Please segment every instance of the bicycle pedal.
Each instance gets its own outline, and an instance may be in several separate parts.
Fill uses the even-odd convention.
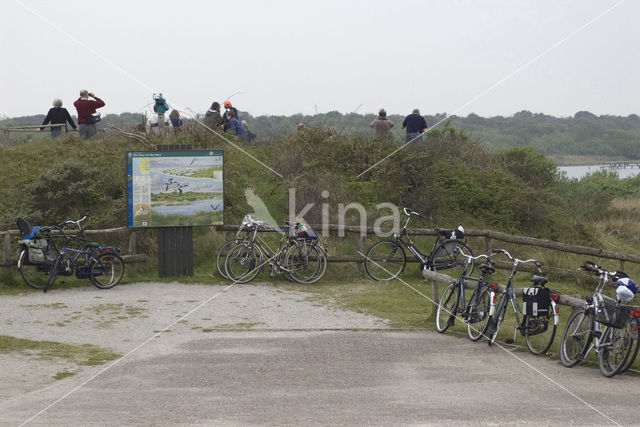
[[[581,354],[580,354],[576,356],[576,360],[579,361],[583,361],[585,360],[585,356]]]

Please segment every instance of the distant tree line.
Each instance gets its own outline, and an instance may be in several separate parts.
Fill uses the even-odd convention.
[[[608,115],[598,116],[586,111],[580,111],[572,117],[558,117],[526,111],[522,111],[508,117],[498,116],[485,118],[472,113],[465,117],[449,117],[445,114],[425,115],[427,123],[431,126],[443,121],[455,128],[463,130],[471,139],[484,144],[492,150],[521,146],[530,146],[547,156],[564,155],[595,156],[640,160],[640,116],[633,114],[625,117]],[[351,113],[345,114],[335,111],[310,115],[297,114],[289,116],[264,115],[255,117],[240,109],[239,119],[248,121],[251,130],[258,135],[257,143],[265,144],[296,131],[300,123],[309,128],[323,128],[341,136],[372,136],[372,130],[369,125],[376,115]],[[109,114],[99,126],[106,127],[112,125],[129,130],[134,129],[143,122],[144,118],[140,113]],[[0,120],[0,127],[41,124],[44,114]],[[405,115],[389,115],[388,118],[396,125],[392,130],[393,137],[401,140],[405,132],[400,128]]]

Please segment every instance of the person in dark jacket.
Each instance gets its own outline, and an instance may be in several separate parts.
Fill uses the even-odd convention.
[[[233,110],[227,110],[225,114],[227,121],[228,129],[233,131],[235,135],[240,137],[243,141],[247,141],[248,137],[248,133],[247,130],[235,116]]]
[[[181,131],[181,127],[183,123],[178,110],[173,109],[169,116],[169,118],[174,131],[175,132],[177,133]]]
[[[105,106],[105,102],[98,98],[94,94],[84,89],[80,91],[80,98],[73,103],[78,113],[79,136],[86,139],[96,135],[97,131],[95,122],[90,122],[90,118],[88,117],[96,113],[96,109]]]
[[[414,109],[411,114],[407,116],[402,123],[402,128],[405,129],[406,127],[406,138],[405,142],[407,143],[414,140],[417,140],[417,142],[423,142],[422,135],[427,129],[427,125],[426,121],[420,114],[419,109]]]
[[[77,128],[75,123],[69,113],[67,109],[62,107],[63,103],[60,99],[55,99],[53,102],[53,107],[48,112],[42,124],[42,125],[53,124],[59,124],[64,125],[68,122],[71,127],[75,130]],[[61,134],[62,126],[58,127],[53,127],[53,125],[50,129],[51,137],[56,137]],[[38,131],[45,129],[43,128],[39,128]]]
[[[229,128],[227,115],[226,113],[230,111],[232,111],[234,117],[238,118],[238,112],[237,108],[233,107],[230,101],[229,100],[225,101],[224,100],[225,113],[223,117],[223,131],[226,132]]]
[[[221,127],[223,123],[223,119],[220,113],[220,104],[217,102],[213,102],[210,109],[205,113],[204,124],[210,128],[214,131],[218,131],[220,127]]]

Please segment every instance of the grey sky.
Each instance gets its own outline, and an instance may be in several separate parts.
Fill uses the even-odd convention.
[[[147,2],[112,0],[105,2],[77,1],[9,0],[4,2],[0,32],[0,115],[12,117],[46,112],[57,96],[70,108],[82,87],[94,92],[106,102],[103,113],[139,112],[149,103],[153,92],[162,92],[171,104],[203,113],[215,99],[221,103],[229,94],[235,106],[254,115],[306,114],[336,110],[346,113],[356,110],[360,113],[372,113],[383,107],[391,114],[405,114],[417,107],[424,114],[451,113],[618,2],[606,0],[526,1],[501,0],[383,1],[297,1],[159,1]],[[464,116],[471,112],[484,116],[509,115],[524,109],[559,116],[569,116],[580,110],[617,115],[640,113],[640,57],[636,52],[640,37],[640,2],[627,0],[457,113]],[[26,9],[25,5],[99,53],[105,61]]]

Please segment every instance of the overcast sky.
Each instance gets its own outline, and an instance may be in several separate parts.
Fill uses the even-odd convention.
[[[359,1],[355,0],[293,1],[166,1],[4,0],[0,28],[0,115],[12,117],[45,113],[57,96],[75,113],[72,104],[82,87],[94,92],[106,102],[103,113],[141,112],[156,92],[163,92],[172,106],[203,113],[214,102],[230,97],[236,107],[255,115],[282,115],[323,113],[330,111],[372,113],[383,107],[391,114],[405,114],[418,107],[423,114],[447,113],[509,116],[524,110],[568,117],[583,109],[598,114],[626,115],[640,112],[640,24],[640,2],[633,0],[526,0]]]

